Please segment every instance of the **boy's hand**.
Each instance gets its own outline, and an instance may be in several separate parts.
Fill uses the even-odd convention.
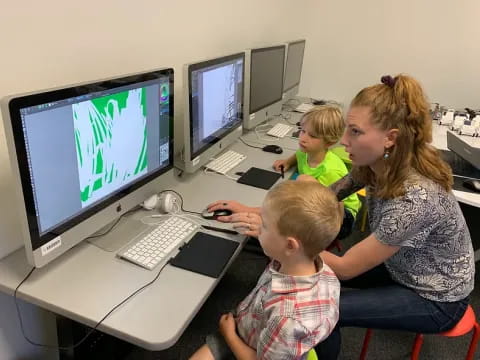
[[[273,167],[276,171],[280,171],[281,166],[283,166],[285,172],[286,171],[290,168],[290,166],[285,158],[281,160],[277,160],[273,163]]]
[[[236,324],[232,313],[227,313],[229,314],[223,314],[220,319],[219,324],[219,329],[224,338],[227,338],[233,334],[236,334],[235,330]]]

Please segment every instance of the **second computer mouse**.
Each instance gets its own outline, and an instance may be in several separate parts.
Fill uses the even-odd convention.
[[[283,153],[283,149],[280,146],[276,145],[267,145],[263,147],[262,150],[268,152],[279,154]]]
[[[212,212],[209,212],[206,208],[201,214],[203,218],[208,219],[215,219],[220,216],[228,216],[232,214],[232,211],[231,211],[227,209],[219,209]]]
[[[468,179],[463,182],[463,186],[469,189],[480,193],[480,180]]]

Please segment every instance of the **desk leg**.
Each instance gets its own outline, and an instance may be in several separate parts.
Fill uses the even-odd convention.
[[[59,360],[87,359],[92,360],[118,359],[119,360],[126,359],[135,346],[131,344],[96,330],[81,344],[73,349],[63,350],[59,351]],[[61,316],[57,316],[57,334],[59,347],[70,347],[74,344],[79,342],[91,329],[91,328]]]

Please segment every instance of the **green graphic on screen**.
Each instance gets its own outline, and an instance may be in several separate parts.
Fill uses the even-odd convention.
[[[148,165],[147,157],[146,92],[145,88],[140,88],[102,97],[72,105],[74,125],[75,140],[79,173],[80,193],[82,208],[105,196],[146,173]]]

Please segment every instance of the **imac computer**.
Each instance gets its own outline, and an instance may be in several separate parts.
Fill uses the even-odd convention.
[[[188,64],[184,66],[185,112],[185,117],[183,133],[183,149],[180,155],[176,156],[176,166],[191,174],[209,162],[217,155],[241,136],[243,131],[244,67],[245,53],[240,53],[196,63]]]
[[[283,89],[283,101],[285,102],[291,99],[298,94],[303,62],[306,40],[300,40],[287,43],[287,53]]]
[[[8,150],[18,199],[17,203],[28,262],[37,268],[43,266],[140,203],[150,196],[164,189],[169,178],[173,176],[173,100],[173,69],[162,69],[149,72],[63,88],[7,97],[1,102]]]
[[[258,125],[281,113],[282,107],[283,83],[285,56],[285,45],[246,50],[246,72],[245,90],[249,95],[245,96],[245,116],[244,129],[253,129]]]

